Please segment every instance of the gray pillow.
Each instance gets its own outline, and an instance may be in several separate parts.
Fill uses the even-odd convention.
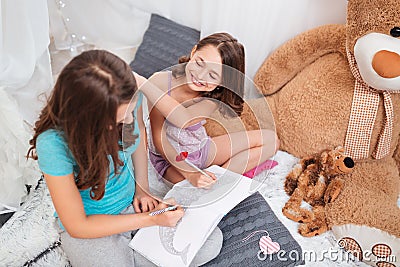
[[[222,231],[223,235],[223,245],[220,254],[214,259],[202,266],[212,267],[227,266],[247,267],[260,266],[294,266],[304,264],[304,260],[301,257],[302,253],[302,249],[287,229],[278,219],[262,195],[257,192],[244,200],[240,203],[225,216],[218,225]],[[244,243],[242,240],[252,233],[259,230],[267,230],[273,242],[280,243],[281,253],[276,253],[271,256],[265,255],[268,257],[261,256],[261,260],[256,256],[259,251],[259,239],[266,233],[260,233],[256,234]],[[294,255],[300,255],[297,260]],[[281,259],[287,259],[286,261]]]
[[[151,76],[155,72],[160,71],[177,64],[180,56],[189,55],[193,46],[197,43],[200,37],[200,32],[192,28],[181,25],[156,14],[152,14],[150,21],[149,26],[144,35],[143,40],[137,51],[134,59],[130,64],[132,70],[147,78]]]

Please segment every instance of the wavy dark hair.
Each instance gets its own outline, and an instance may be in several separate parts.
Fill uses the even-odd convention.
[[[114,164],[114,170],[116,174],[123,163],[118,156],[118,152],[121,148],[122,134],[128,134],[124,129],[128,128],[132,136],[124,139],[134,142],[137,136],[133,136],[133,130],[131,125],[124,126],[116,124],[117,109],[122,104],[129,103],[137,89],[136,81],[130,68],[123,60],[109,52],[102,50],[91,50],[82,53],[74,58],[64,67],[59,76],[52,92],[35,125],[33,138],[29,141],[31,146],[27,152],[27,156],[37,160],[36,149],[37,137],[46,130],[53,129],[60,131],[66,141],[71,152],[79,167],[79,172],[76,178],[76,184],[79,189],[90,189],[90,195],[92,199],[99,200],[104,196],[106,182],[110,173],[108,155],[110,155]]]
[[[240,116],[243,110],[243,104],[245,73],[245,55],[244,46],[228,33],[221,32],[212,34],[200,40],[195,47],[196,50],[200,50],[204,47],[209,46],[213,46],[217,48],[221,57],[223,66],[222,69],[222,80],[220,85],[210,92],[203,92],[201,96],[211,98],[219,101],[220,111],[223,115],[232,116],[236,114]],[[174,77],[184,76],[186,64],[181,63],[186,63],[190,60],[190,56],[182,56],[179,60],[180,65],[172,69]],[[221,103],[228,105],[231,109],[225,108],[227,107]]]

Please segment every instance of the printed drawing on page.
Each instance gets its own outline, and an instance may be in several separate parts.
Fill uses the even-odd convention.
[[[185,214],[181,221],[174,227],[150,227],[139,230],[129,245],[147,258],[157,264],[164,266],[188,266],[195,256],[198,251],[223,217],[227,213],[240,202],[251,194],[250,191],[252,180],[217,166],[213,166],[207,169],[217,175],[217,180],[211,189],[205,189],[193,187],[187,180],[183,181],[175,185],[171,191],[165,197],[165,199],[174,198],[178,204],[182,205],[186,209]]]

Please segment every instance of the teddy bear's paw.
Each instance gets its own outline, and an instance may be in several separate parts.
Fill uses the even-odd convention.
[[[334,201],[339,195],[341,191],[341,187],[332,186],[327,189],[325,193],[324,198],[325,203],[330,203]]]
[[[325,192],[324,199],[325,203],[330,203],[334,201],[339,195],[342,190],[343,184],[343,182],[339,179],[332,181],[328,188],[327,188]]]
[[[380,267],[395,267],[395,265],[386,261],[383,260],[388,259],[389,259],[392,253],[392,250],[388,245],[384,244],[376,244],[372,249],[373,254],[379,258],[377,259],[382,259],[381,261],[377,262],[377,266]]]
[[[382,261],[378,262],[375,264],[379,267],[396,267],[394,264]]]
[[[376,267],[393,267],[397,266],[393,264],[390,261],[394,255],[392,253],[392,248],[386,244],[378,243],[373,246],[369,251],[372,251],[372,254],[377,257],[376,260]],[[347,252],[351,254],[359,260],[362,261],[364,255],[368,255],[364,253],[360,245],[356,240],[351,237],[343,237],[338,241],[338,245],[342,248]]]
[[[325,194],[324,199],[325,203],[330,203],[334,201],[338,196],[340,192],[340,190],[336,190],[334,191],[330,191]]]
[[[350,237],[343,237],[345,238],[341,238],[338,242],[338,245],[346,251],[350,253],[359,260],[362,261],[363,259],[363,252],[361,247],[356,240]]]
[[[298,178],[300,175],[302,171],[302,168],[300,164],[297,164],[291,172],[287,175],[284,186],[285,191],[288,195],[292,195],[295,189],[297,188]]]
[[[300,225],[298,230],[301,235],[307,237],[311,237],[319,235],[327,231],[328,229],[327,225],[325,223],[321,222],[312,222],[310,223],[304,223]]]
[[[310,211],[298,209],[299,210],[295,210],[289,207],[287,207],[285,206],[282,210],[283,214],[288,218],[296,222],[302,223],[311,222],[313,217],[312,213]]]

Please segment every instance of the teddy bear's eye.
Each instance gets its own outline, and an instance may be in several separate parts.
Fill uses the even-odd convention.
[[[335,158],[337,161],[340,157],[341,156],[336,156]]]
[[[390,30],[390,35],[396,38],[399,37],[400,37],[400,27],[395,27]]]

